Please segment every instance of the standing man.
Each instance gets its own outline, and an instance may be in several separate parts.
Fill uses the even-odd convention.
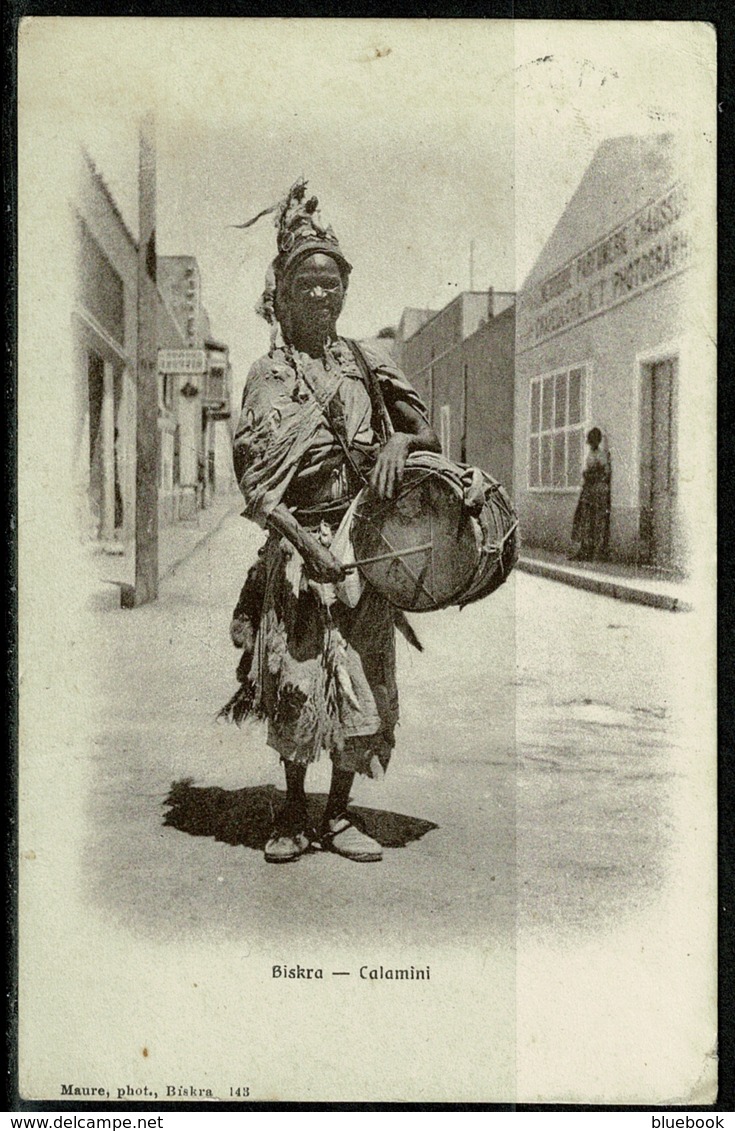
[[[225,710],[233,718],[252,716],[268,720],[268,744],[278,753],[285,770],[287,801],[266,846],[265,859],[271,862],[293,862],[318,840],[322,848],[356,861],[379,861],[383,848],[354,825],[347,809],[355,774],[382,777],[391,758],[398,715],[395,657],[396,610],[367,584],[356,601],[338,597],[346,572],[330,547],[342,519],[365,482],[382,498],[392,498],[400,486],[407,456],[415,450],[441,450],[420,398],[389,359],[338,336],[337,328],[351,269],[331,228],[321,224],[315,196],[305,201],[306,182],[299,181],[275,210],[278,254],[271,265],[259,310],[273,326],[270,352],[255,363],[248,376],[234,442],[235,471],[246,502],[246,515],[269,530],[269,537],[245,584],[232,626],[233,641],[245,649],[238,674],[243,685]],[[325,753],[332,761],[331,784],[321,830],[310,829],[305,790],[307,767]]]

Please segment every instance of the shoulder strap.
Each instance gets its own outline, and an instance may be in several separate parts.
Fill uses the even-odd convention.
[[[322,398],[314,384],[292,355],[292,361],[318,407],[326,424],[342,448],[348,462],[359,479],[365,479],[356,463],[347,438],[343,407],[338,395],[333,395],[329,401]]]
[[[376,374],[370,366],[359,344],[354,339],[345,339],[353,353],[370,398],[372,409],[372,425],[379,438],[385,442],[394,430]]]

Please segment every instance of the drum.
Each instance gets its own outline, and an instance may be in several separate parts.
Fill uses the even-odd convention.
[[[419,612],[439,609],[452,605],[462,606],[491,594],[506,579],[518,557],[517,520],[511,502],[500,484],[485,472],[453,463],[434,453],[422,452],[409,455],[398,496],[384,501],[368,488],[364,488],[356,500],[351,527],[351,539],[356,562],[365,579],[392,604],[402,609]]]

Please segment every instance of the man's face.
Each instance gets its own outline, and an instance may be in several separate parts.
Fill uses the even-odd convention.
[[[288,295],[292,326],[292,330],[297,336],[326,337],[335,332],[336,324],[344,302],[345,290],[337,264],[332,257],[322,254],[312,254],[299,263],[292,275],[288,287]]]

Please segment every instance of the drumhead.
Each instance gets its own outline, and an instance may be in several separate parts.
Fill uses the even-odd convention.
[[[404,610],[427,611],[442,608],[456,601],[458,595],[468,588],[477,570],[479,555],[477,532],[461,496],[447,480],[431,468],[406,465],[400,494],[394,500],[382,500],[373,492],[365,489],[358,499],[352,525],[352,539],[356,561],[396,551],[410,550],[414,552],[360,566],[363,576],[391,603]]]

